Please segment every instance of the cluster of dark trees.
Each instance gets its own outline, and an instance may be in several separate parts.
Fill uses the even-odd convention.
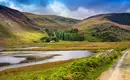
[[[47,29],[45,30],[49,37],[45,37],[41,38],[41,41],[46,42],[52,42],[50,41],[54,42],[58,42],[59,40],[68,41],[83,41],[84,40],[84,36],[83,36],[80,34],[79,33],[78,29],[62,30],[49,30]]]
[[[83,41],[84,40],[84,36],[83,36],[80,34],[79,33],[77,29],[73,29],[69,30],[63,30],[65,31],[59,30],[55,32],[56,37],[60,40],[69,41]]]

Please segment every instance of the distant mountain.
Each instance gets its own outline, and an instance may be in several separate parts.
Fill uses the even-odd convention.
[[[86,39],[88,39],[90,41],[111,41],[109,42],[114,41],[129,41],[130,39],[130,13],[112,13],[110,14],[102,14],[90,17],[86,19],[85,19],[79,23],[73,26],[74,28],[78,28],[79,29],[81,33],[86,35]]]
[[[79,22],[81,21],[79,20],[73,19],[71,18],[67,18],[59,16],[53,15],[41,15],[29,13],[24,13],[24,14],[36,23],[37,23],[37,26],[38,24],[41,28],[54,29],[65,29],[72,28],[73,25],[78,23]]]
[[[45,34],[40,32],[40,27],[36,24],[35,23],[35,22],[30,19],[24,15],[24,14],[17,10],[11,9],[7,7],[3,6],[0,5],[0,38],[2,41],[5,37],[7,41],[7,37],[8,39],[15,38],[16,38],[20,40],[28,40],[32,41],[39,40],[40,37],[45,36]]]

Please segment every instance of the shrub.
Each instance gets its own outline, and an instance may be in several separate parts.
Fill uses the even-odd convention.
[[[44,37],[40,39],[42,42],[50,42],[51,41],[49,37]]]
[[[49,42],[53,41],[54,42],[58,42],[59,40],[55,37],[44,37],[40,39],[42,42]]]

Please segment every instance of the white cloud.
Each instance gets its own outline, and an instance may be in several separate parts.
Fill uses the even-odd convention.
[[[77,8],[77,10],[71,11],[67,6],[62,3],[61,3],[56,0],[53,0],[55,1],[49,4],[49,5],[45,7],[41,7],[34,5],[24,5],[22,3],[19,7],[17,6],[12,2],[11,1],[9,7],[15,9],[25,12],[30,12],[38,14],[51,15],[59,15],[60,16],[74,18],[79,19],[83,19],[93,15],[104,13],[106,12],[101,11],[97,11],[99,12],[89,9],[86,8],[81,6],[82,7]]]
[[[126,12],[130,12],[130,9],[127,9]]]
[[[52,4],[48,5],[48,9],[52,10],[55,14],[66,17],[71,17],[70,12],[70,10],[63,4],[56,1],[55,0]]]
[[[55,1],[54,2],[49,5],[48,4],[48,9],[50,9],[53,13],[54,14],[66,17],[69,17],[79,19],[83,19],[93,15],[104,13],[103,11],[97,11],[99,12],[89,9],[86,8],[81,6],[82,7],[78,7],[78,9],[73,11],[71,11],[71,10],[67,8],[67,6],[59,2]]]
[[[12,2],[9,2],[9,5],[8,5],[10,8],[18,10],[24,12],[32,12],[38,8],[34,5],[27,5],[19,4],[19,6],[18,6]]]
[[[20,10],[21,12],[21,8],[20,8],[16,6],[15,5],[13,2],[10,2],[9,5],[9,7],[13,9]]]
[[[8,2],[8,0],[0,0],[0,2]]]

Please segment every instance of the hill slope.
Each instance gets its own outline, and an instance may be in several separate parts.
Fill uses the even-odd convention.
[[[18,11],[13,9],[7,8],[9,7],[1,6],[0,4],[0,38],[1,40],[6,39],[6,40],[8,39],[15,38],[21,40],[29,40],[27,41],[31,40],[29,41],[40,40],[38,39],[42,36],[46,36],[38,30],[40,30],[40,29],[34,22],[25,16],[25,15]]]
[[[67,18],[59,16],[53,15],[40,15],[29,13],[24,13],[25,15],[31,19],[41,27],[43,28],[52,29],[65,29],[72,28],[73,25],[81,21],[79,20],[74,19],[70,18]]]
[[[126,41],[130,40],[130,14],[128,13],[115,13],[111,14],[104,14],[93,16],[83,20],[83,21],[73,26],[74,28],[78,28],[82,34],[85,34],[87,40],[92,41]]]

